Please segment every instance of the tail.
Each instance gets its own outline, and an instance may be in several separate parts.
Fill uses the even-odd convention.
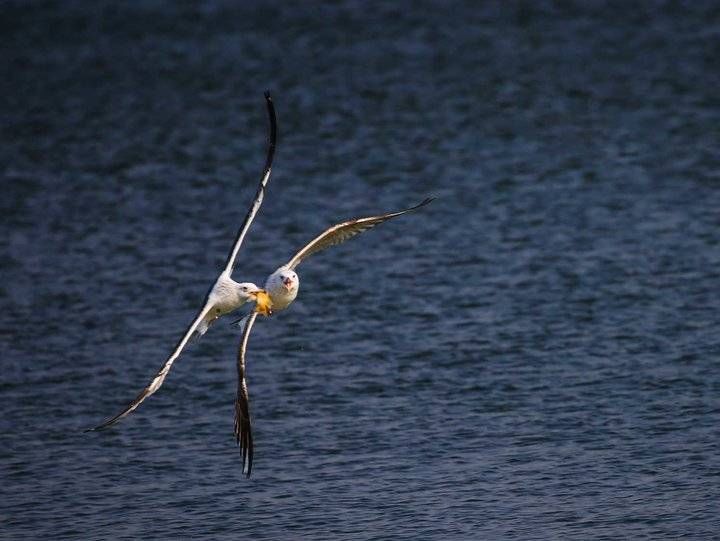
[[[245,315],[231,322],[230,326],[235,326],[242,327],[244,326],[246,321],[252,313],[253,312],[250,313]]]
[[[197,329],[196,329],[191,338],[193,342],[198,340],[206,333],[209,328],[215,321],[218,318],[208,313],[198,325]]]

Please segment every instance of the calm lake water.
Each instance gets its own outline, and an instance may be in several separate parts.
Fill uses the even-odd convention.
[[[350,0],[311,8],[303,3],[169,2],[2,2],[0,56],[2,209],[0,312],[1,357],[0,538],[5,539],[606,539],[718,539],[720,487],[720,9],[712,2],[638,4],[587,2],[468,3],[420,2],[410,9]],[[435,203],[309,260],[300,267],[302,290],[292,309],[256,324],[247,361],[256,440],[253,477],[245,480],[232,434],[238,331],[222,321],[181,356],[162,389],[111,431],[86,434],[81,431],[117,412],[148,382],[188,323],[218,271],[255,190],[264,159],[267,124],[262,93],[272,90],[279,117],[280,140],[266,202],[240,254],[237,277],[258,282],[323,228],[343,219],[403,208],[435,194]]]

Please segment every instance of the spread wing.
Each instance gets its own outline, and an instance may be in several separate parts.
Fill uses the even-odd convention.
[[[375,216],[355,219],[338,224],[331,227],[314,239],[304,247],[287,263],[286,267],[293,270],[306,258],[312,254],[330,247],[344,242],[356,235],[372,228],[379,224],[391,219],[415,210],[428,204],[435,198],[427,198],[419,204],[410,208],[401,211]]]
[[[239,348],[237,361],[238,377],[238,385],[235,406],[235,412],[234,433],[237,442],[240,447],[242,456],[243,470],[249,479],[251,473],[253,457],[253,445],[250,414],[249,411],[249,397],[245,372],[246,365],[245,358],[248,341],[252,327],[257,316],[257,312],[253,312],[246,317]]]
[[[187,329],[182,337],[155,377],[123,411],[101,424],[86,431],[92,431],[104,429],[114,424],[135,410],[144,400],[155,392],[160,388],[172,365],[179,356],[187,344],[190,338],[204,318],[212,308],[213,306],[206,298],[206,304],[198,314]]]
[[[245,236],[263,201],[265,189],[270,177],[273,158],[275,150],[277,135],[277,124],[275,110],[273,102],[269,92],[265,92],[265,96],[270,122],[270,127],[269,142],[267,156],[263,174],[256,193],[255,198],[248,211],[242,225],[238,231],[232,248],[228,256],[224,270],[230,275],[234,268],[236,258]]]
[[[269,145],[263,174],[253,202],[237,235],[234,243],[226,262],[225,271],[229,273],[232,271],[239,249],[248,230],[263,201],[265,187],[269,179],[275,150],[277,135],[277,125],[275,109],[269,92],[265,92],[265,96],[270,123]],[[207,298],[205,304],[186,331],[155,377],[122,412],[96,427],[89,429],[89,431],[104,429],[114,424],[133,411],[148,397],[160,388],[172,365],[182,352],[191,337],[212,307]]]

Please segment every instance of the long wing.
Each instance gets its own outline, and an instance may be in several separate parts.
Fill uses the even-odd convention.
[[[241,450],[243,466],[243,470],[249,479],[251,473],[253,457],[253,445],[251,423],[249,409],[249,397],[245,373],[246,364],[245,359],[246,351],[250,333],[258,313],[253,311],[246,319],[242,335],[238,352],[237,366],[238,372],[238,385],[235,406],[235,412],[234,433],[237,442]]]
[[[106,428],[114,424],[137,408],[144,400],[155,392],[160,388],[172,365],[179,356],[185,347],[193,333],[203,319],[212,308],[212,304],[206,299],[206,304],[190,325],[170,355],[154,378],[123,411],[113,417],[105,422],[86,431],[94,431]]]
[[[355,219],[338,224],[331,227],[314,239],[304,247],[287,263],[286,267],[293,270],[306,258],[312,254],[338,244],[342,243],[356,235],[372,228],[379,224],[391,219],[415,210],[428,204],[435,198],[427,198],[419,204],[410,208],[401,211],[375,216]]]
[[[270,177],[272,164],[276,145],[277,133],[277,125],[275,109],[272,99],[269,92],[265,92],[265,96],[270,122],[270,129],[268,150],[263,174],[256,193],[255,198],[248,211],[242,225],[238,231],[232,248],[226,261],[225,270],[229,275],[233,271],[236,258],[245,236],[262,203],[266,185]]]

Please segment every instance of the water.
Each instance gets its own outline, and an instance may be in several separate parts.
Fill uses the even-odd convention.
[[[125,7],[112,2],[3,2],[0,91],[3,235],[0,333],[2,337],[0,537],[69,539],[194,538],[219,539],[598,539],[717,538],[720,489],[719,242],[720,10],[711,4],[533,3],[486,6],[426,2],[409,9],[350,1],[315,8],[276,2],[238,8],[234,2],[168,3],[157,1]],[[119,410],[148,381],[198,306],[220,267],[255,188],[264,157],[266,87],[275,95],[281,135],[268,197],[242,251],[238,276],[258,282],[325,226],[350,217],[402,208],[434,194],[434,204],[307,261],[300,269],[302,292],[291,310],[256,324],[247,361],[257,451],[252,479],[245,480],[232,436],[237,330],[220,323],[181,357],[162,389],[115,429],[100,434],[81,432]]]

